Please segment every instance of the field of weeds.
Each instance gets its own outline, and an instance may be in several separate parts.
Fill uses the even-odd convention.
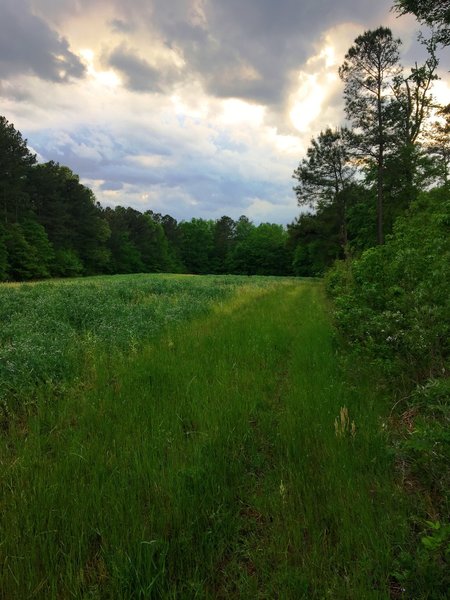
[[[222,302],[243,286],[267,286],[270,280],[262,278],[234,277],[213,277],[207,278],[183,276],[125,275],[41,282],[33,284],[0,284],[0,400],[4,412],[18,408],[25,402],[32,402],[35,388],[43,383],[60,388],[75,377],[83,378],[96,354],[105,349],[111,354],[134,352],[165,329],[206,313],[213,305]]]
[[[370,379],[350,380],[337,362],[334,335],[320,282],[273,278],[128,276],[1,287],[3,411],[0,453],[0,597],[10,599],[217,599],[385,599],[399,593],[395,577],[396,554],[404,535],[402,505],[394,476],[394,461],[381,426],[387,409]]]

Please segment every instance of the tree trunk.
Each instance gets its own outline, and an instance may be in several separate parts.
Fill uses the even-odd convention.
[[[384,158],[383,145],[380,145],[378,160],[377,177],[377,241],[378,245],[382,245],[384,242],[383,217],[383,180]]]
[[[384,164],[384,128],[382,108],[382,71],[380,63],[378,66],[378,80],[377,101],[378,135],[378,146],[377,169],[377,241],[378,245],[382,245],[384,243],[383,220],[383,194]]]

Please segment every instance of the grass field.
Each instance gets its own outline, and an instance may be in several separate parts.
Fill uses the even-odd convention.
[[[394,556],[404,534],[402,498],[393,479],[393,460],[382,429],[386,407],[369,379],[359,374],[357,385],[338,363],[329,318],[320,283],[276,278],[126,276],[0,287],[2,384],[0,596],[6,599],[240,598],[245,599],[382,599],[402,596],[393,583]]]
[[[60,388],[69,380],[79,376],[85,377],[86,362],[106,347],[109,352],[134,352],[166,327],[205,313],[215,303],[223,301],[239,287],[247,283],[247,278],[229,277],[196,278],[185,276],[134,275],[51,281],[29,284],[0,285],[0,399],[17,408],[28,397],[32,396],[37,385],[43,382],[51,383]],[[264,279],[253,278],[252,286],[256,287],[267,284]]]

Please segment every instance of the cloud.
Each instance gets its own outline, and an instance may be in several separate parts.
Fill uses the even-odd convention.
[[[54,30],[41,18],[33,14],[27,0],[3,0],[0,24],[0,77],[4,78],[22,73],[28,73],[33,74],[43,79],[55,82],[67,82],[74,79],[83,77],[85,69],[79,57],[70,50],[68,41]]]
[[[295,0],[257,0],[244,2],[240,0],[182,1],[153,0],[152,23],[172,47],[177,48],[184,58],[188,68],[202,78],[207,92],[218,97],[234,97],[269,105],[281,104],[290,85],[292,73],[307,60],[313,44],[323,31],[340,21],[366,21],[384,12],[390,0],[374,3],[370,0],[331,2],[327,0],[317,0],[306,2]],[[135,0],[130,3],[136,8],[141,3]]]
[[[123,45],[114,49],[110,54],[107,60],[108,64],[120,73],[127,87],[132,90],[139,92],[145,92],[149,91],[158,92],[162,91],[161,82],[162,78],[159,71],[153,67],[144,59],[140,57],[127,47]]]
[[[127,21],[120,19],[113,19],[110,21],[110,25],[113,32],[118,33],[128,34],[132,33],[135,29],[135,25]]]
[[[120,121],[116,119],[114,127],[92,124],[83,128],[61,131],[50,126],[33,134],[34,147],[44,156],[53,158],[82,174],[84,182],[91,182],[100,202],[111,205],[129,205],[139,209],[145,207],[172,214],[179,219],[195,216],[210,218],[226,213],[235,218],[244,213],[254,197],[271,198],[273,207],[291,197],[291,220],[295,214],[295,200],[291,190],[290,175],[295,164],[287,166],[281,162],[273,146],[272,130],[266,130],[266,140],[256,140],[255,135],[260,126],[255,121],[246,125],[241,122],[229,124],[224,131],[219,118],[213,127],[187,117],[182,123],[175,119],[170,124],[162,122],[162,100],[155,98],[149,111],[139,124],[128,116]],[[137,113],[146,100],[143,96],[137,108]],[[212,112],[219,111],[220,101]],[[117,114],[121,114],[121,107],[117,106]]]
[[[101,190],[106,192],[111,191],[116,192],[123,189],[124,187],[123,183],[121,182],[104,181],[104,182],[100,184],[100,188]]]
[[[10,81],[0,81],[0,97],[17,102],[22,102],[30,99],[30,94],[26,87],[22,85],[15,85]]]
[[[126,84],[137,91],[159,91],[161,73],[150,57],[161,52],[163,47],[183,63],[183,78],[188,79],[196,78],[201,81],[205,92],[219,98],[237,98],[274,107],[281,106],[292,87],[292,78],[309,56],[321,33],[340,22],[371,23],[378,25],[378,20],[391,7],[391,0],[381,0],[375,4],[372,0],[342,0],[337,3],[330,0],[309,0],[301,2],[297,0],[246,0],[141,0],[128,0],[126,6],[122,0],[59,0],[56,12],[59,23],[68,14],[72,28],[77,20],[84,25],[77,34],[86,36],[86,22],[90,23],[90,37],[99,35],[103,46],[111,44],[104,24],[116,39],[111,59],[124,76]],[[50,5],[54,4],[53,0],[35,0],[35,5],[41,8],[41,13],[51,14]],[[178,82],[178,78],[172,76],[164,82],[170,88]],[[139,52],[130,50],[130,35]]]
[[[387,21],[392,0],[343,0],[337,3],[330,0],[245,0],[87,0],[33,0],[34,14],[25,0],[3,0],[19,33],[24,48],[0,55],[5,80],[0,85],[4,115],[25,135],[43,160],[56,160],[80,174],[82,182],[92,187],[101,204],[133,206],[139,210],[153,209],[184,220],[193,217],[218,218],[224,214],[236,218],[245,213],[256,221],[290,222],[298,213],[291,174],[305,153],[311,138],[327,126],[338,126],[343,120],[342,86],[336,70],[358,33]],[[77,55],[84,58],[83,81],[73,74],[71,87],[59,85],[61,56],[77,62]],[[391,26],[402,25],[405,35],[414,35],[410,22],[392,21]],[[0,36],[6,25],[0,20]],[[31,30],[29,43],[25,32]]]

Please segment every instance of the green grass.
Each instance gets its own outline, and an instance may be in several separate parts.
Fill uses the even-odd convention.
[[[184,276],[135,275],[95,277],[81,279],[53,280],[32,284],[0,284],[0,402],[5,410],[16,409],[25,398],[31,402],[36,385],[52,383],[59,388],[75,377],[84,376],[85,358],[94,355],[106,347],[110,351],[134,352],[167,327],[205,313],[212,305],[227,298],[239,287],[247,283],[248,278],[242,277],[205,278]],[[252,286],[265,285],[263,278],[252,278]]]
[[[2,441],[0,596],[9,599],[39,598],[114,599],[120,598],[381,599],[392,597],[395,545],[403,539],[402,509],[382,425],[385,406],[370,381],[361,377],[356,387],[338,365],[321,284],[288,280],[206,278],[160,279],[161,286],[187,286],[208,298],[201,311],[185,311],[183,317],[144,334],[132,353],[128,341],[110,354],[103,343],[84,348],[82,376],[63,391],[42,385],[35,388],[33,410],[11,416]],[[335,422],[344,406],[349,410],[350,425],[336,436]]]

